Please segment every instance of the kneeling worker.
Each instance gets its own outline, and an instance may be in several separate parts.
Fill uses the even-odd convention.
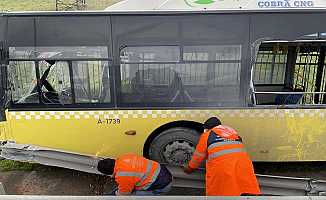
[[[223,126],[218,118],[213,117],[204,122],[204,133],[201,135],[195,151],[192,156],[192,158],[187,167],[184,168],[185,173],[191,173],[194,169],[198,168],[203,160],[207,158],[206,167],[206,195],[213,196],[229,196],[252,195],[260,195],[260,190],[254,171],[252,163],[248,155],[245,151],[241,139],[235,130],[227,126]]]
[[[160,164],[156,162],[134,154],[126,154],[116,159],[104,159],[99,161],[97,167],[98,171],[106,175],[113,175],[115,180],[118,185],[118,190],[115,195],[138,195],[142,196],[149,195],[159,195],[170,191],[172,183],[172,175],[165,166]]]

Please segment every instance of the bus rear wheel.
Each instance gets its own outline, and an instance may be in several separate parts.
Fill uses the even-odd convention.
[[[191,158],[192,154],[195,150],[195,148],[199,138],[199,133],[195,130],[188,128],[183,128],[179,127],[177,128],[172,128],[164,131],[154,139],[150,145],[149,150],[149,155],[150,159],[155,160],[162,163],[166,163],[172,165],[181,166],[187,163]]]

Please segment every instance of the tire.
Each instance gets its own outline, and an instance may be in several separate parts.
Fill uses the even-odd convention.
[[[172,165],[180,166],[186,164],[191,158],[191,156],[197,144],[200,134],[196,130],[188,128],[176,127],[178,128],[172,128],[164,131],[155,138],[150,145],[149,150],[149,155],[150,159],[155,160],[161,163],[166,163]]]

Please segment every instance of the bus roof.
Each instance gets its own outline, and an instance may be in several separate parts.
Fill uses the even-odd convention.
[[[311,8],[307,9],[299,8],[293,9],[264,9],[254,10],[246,9],[248,10],[242,9],[236,9],[214,10],[198,10],[192,11],[186,10],[188,11],[182,10],[157,10],[151,11],[147,10],[127,11],[34,11],[12,12],[4,12],[0,13],[0,16],[56,16],[79,15],[135,15],[176,15],[199,14],[230,14],[235,13],[233,14],[260,13],[318,13],[322,12],[322,13],[326,12],[326,8]]]
[[[274,13],[303,12],[326,12],[326,0],[146,0],[146,4],[143,3],[144,0],[123,0],[106,8],[105,11],[37,11],[15,12],[6,12],[0,13],[0,15],[5,16],[13,15],[16,16],[60,15],[159,15],[166,14],[170,15],[181,14],[196,14],[241,13]]]
[[[0,13],[3,16],[29,16],[56,15],[167,15],[190,14],[208,14],[231,13],[275,13],[304,12],[326,12],[326,0],[147,0],[145,6],[142,0],[124,0],[110,6],[103,11],[36,11],[14,12],[6,12]]]

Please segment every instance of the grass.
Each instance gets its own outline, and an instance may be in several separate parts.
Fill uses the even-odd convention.
[[[21,162],[9,160],[1,160],[0,163],[0,171],[31,171],[35,169],[35,167],[39,164],[31,163]]]
[[[55,6],[55,0],[0,0],[0,11],[54,11],[56,7]],[[103,10],[107,7],[121,0],[86,0],[87,4],[87,10]],[[63,0],[63,2],[68,3],[74,1],[72,0]]]

